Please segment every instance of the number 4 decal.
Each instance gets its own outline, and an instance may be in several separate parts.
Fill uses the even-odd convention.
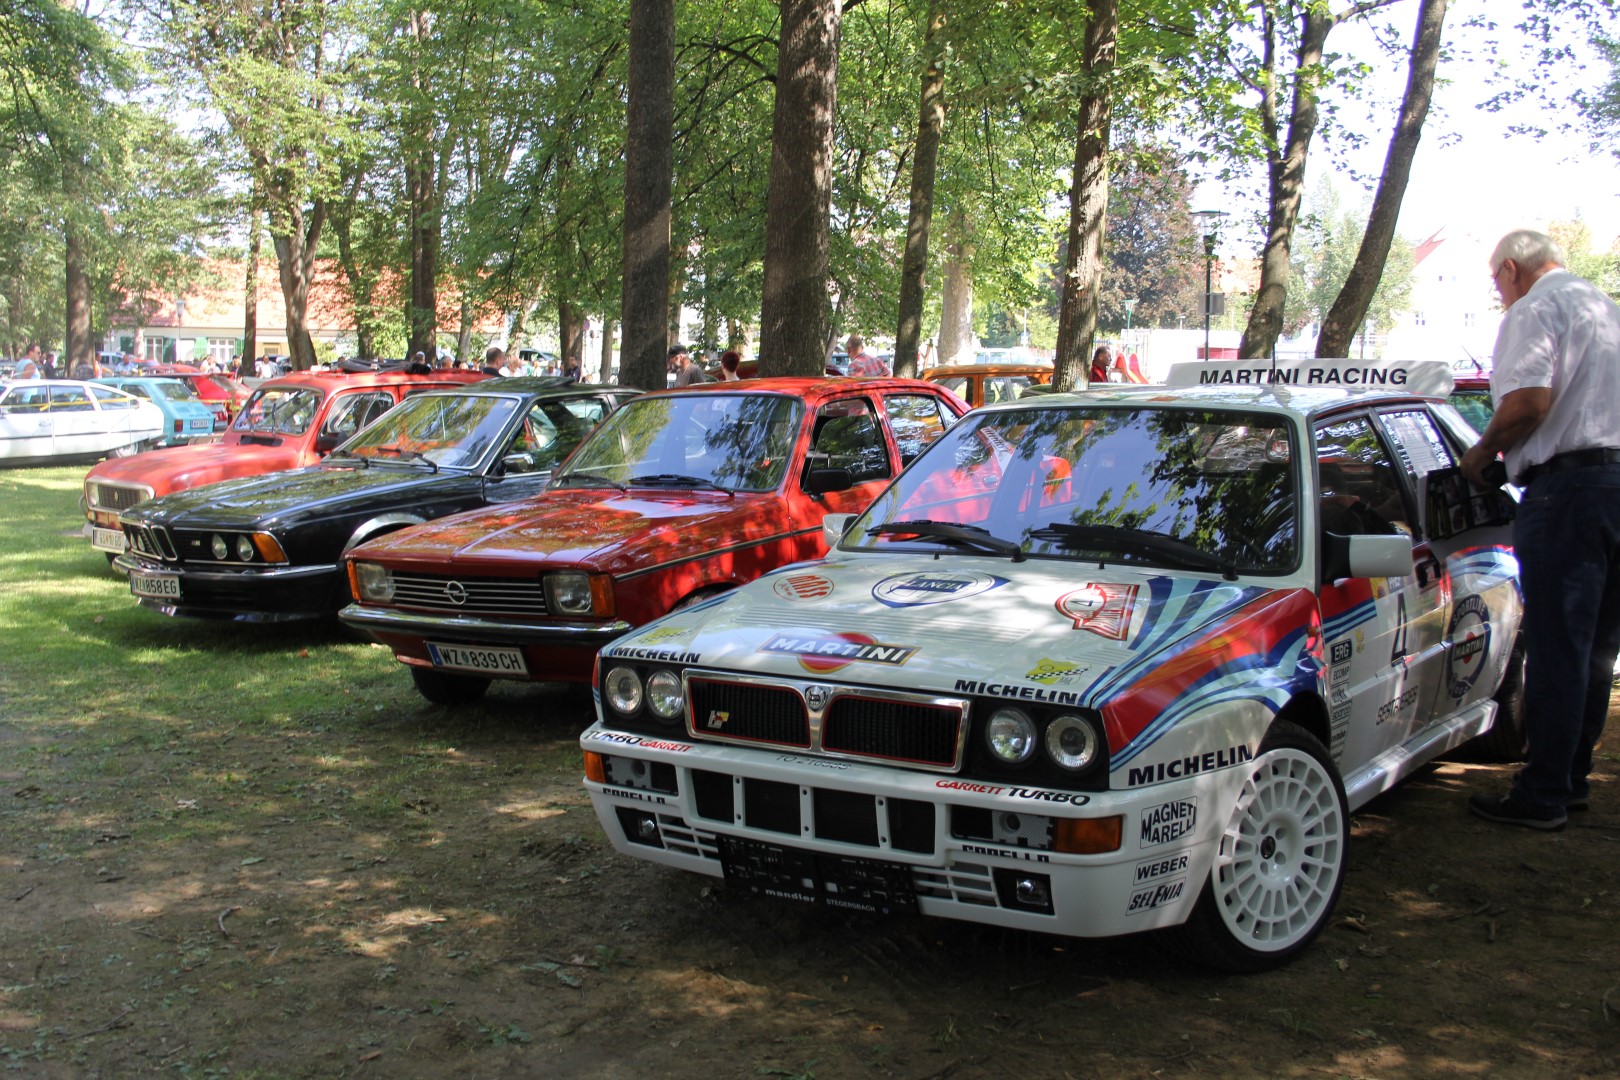
[[[1406,598],[1403,590],[1397,593],[1396,623],[1390,660],[1392,665],[1403,660],[1407,653],[1408,634],[1409,624]]]

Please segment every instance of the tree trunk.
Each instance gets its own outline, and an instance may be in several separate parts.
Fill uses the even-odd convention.
[[[565,363],[569,358],[581,362],[584,341],[585,319],[583,311],[576,305],[566,300],[558,300],[559,360]]]
[[[967,228],[959,212],[953,216],[952,231],[955,235],[948,246],[943,278],[940,336],[936,361],[941,364],[973,362],[977,343],[973,330],[973,279],[969,261],[970,252],[962,236]]]
[[[351,182],[347,196],[332,213],[332,226],[338,242],[339,261],[347,280],[356,332],[357,357],[370,358],[376,357],[377,326],[376,301],[377,279],[358,259],[352,242],[352,222],[362,176],[356,175]]]
[[[1275,77],[1268,79],[1261,106],[1271,144],[1268,154],[1269,215],[1266,239],[1261,258],[1261,280],[1239,348],[1240,359],[1270,358],[1281,333],[1290,267],[1291,239],[1298,220],[1308,150],[1318,119],[1317,99],[1325,40],[1337,21],[1326,5],[1309,4],[1304,7],[1299,46],[1295,56],[1295,82],[1285,144],[1279,149],[1275,139],[1276,126]],[[1268,6],[1265,13],[1267,66],[1274,71],[1275,26],[1271,22],[1273,15]]]
[[[472,303],[464,288],[462,294],[459,306],[459,326],[455,354],[457,359],[466,364],[470,359],[472,324]]]
[[[937,8],[938,0],[930,1],[924,48],[929,61],[921,80],[919,117],[910,188],[910,206],[898,301],[899,314],[893,371],[896,376],[913,377],[917,375],[934,186],[945,112],[943,94],[943,57],[937,41],[947,19]]]
[[[441,232],[435,169],[430,149],[423,148],[406,152],[404,170],[406,186],[410,267],[410,293],[407,324],[407,359],[419,352],[432,364],[437,357],[437,302],[436,281]]]
[[[1347,357],[1352,340],[1365,319],[1385,267],[1403,197],[1432,96],[1447,5],[1445,0],[1421,0],[1409,65],[1409,78],[1381,177],[1372,204],[1364,237],[1347,279],[1324,320],[1317,343],[1317,357]]]
[[[279,277],[286,309],[288,350],[295,371],[309,370],[315,363],[314,349],[307,327],[308,301],[319,238],[325,215],[324,202],[317,200],[307,217],[302,204],[279,199],[282,215],[272,212],[270,231],[277,256]],[[284,221],[277,221],[284,214]]]
[[[72,209],[64,223],[65,317],[65,335],[63,363],[58,365],[58,375],[71,376],[78,365],[91,363],[96,351],[91,337],[89,280],[85,268],[86,252],[81,227],[71,219]],[[64,189],[72,197],[76,188],[69,186]]]
[[[670,255],[671,194],[673,169],[674,0],[639,0],[631,4],[625,173],[621,378],[624,384],[654,389],[665,386]]]
[[[602,339],[600,355],[599,377],[597,381],[603,384],[610,384],[614,383],[613,374],[613,336],[616,324],[612,319],[604,315],[602,326]],[[583,378],[585,367],[582,359],[581,372]]]
[[[257,195],[258,187],[255,180],[249,208],[249,242],[244,291],[244,323],[242,351],[238,371],[239,377],[246,378],[256,374],[257,345],[257,299],[259,263],[261,255],[262,239]]]
[[[1085,86],[1080,102],[1066,258],[1056,349],[1054,384],[1061,391],[1084,385],[1097,321],[1099,288],[1101,283],[1109,181],[1109,141],[1111,121],[1111,94],[1108,83],[1116,58],[1118,29],[1118,0],[1088,0],[1088,19],[1081,60]]]
[[[824,346],[829,334],[827,281],[839,35],[841,12],[840,0],[781,0],[781,25],[767,199],[760,349],[762,375],[820,376],[824,370]]]

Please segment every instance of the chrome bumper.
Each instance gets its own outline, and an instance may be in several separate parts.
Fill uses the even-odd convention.
[[[580,625],[557,623],[543,625],[480,618],[414,614],[365,606],[357,603],[343,608],[338,617],[347,625],[372,634],[389,633],[489,643],[547,644],[596,648],[630,631],[633,625],[621,619],[603,624]]]

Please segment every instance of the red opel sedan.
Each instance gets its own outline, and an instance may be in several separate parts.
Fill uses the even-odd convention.
[[[581,445],[541,495],[524,502],[451,516],[361,545],[346,555],[354,602],[339,617],[392,649],[425,697],[440,704],[464,703],[481,697],[492,679],[587,682],[600,646],[674,608],[696,604],[786,564],[824,556],[824,515],[861,511],[908,462],[966,412],[966,404],[943,388],[916,380],[779,378],[699,385],[643,395],[615,412]]]

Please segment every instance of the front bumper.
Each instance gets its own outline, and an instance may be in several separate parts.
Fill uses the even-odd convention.
[[[522,649],[528,670],[526,674],[515,675],[492,671],[480,672],[494,677],[534,681],[589,682],[595,654],[602,647],[633,629],[633,625],[619,618],[605,623],[525,622],[472,617],[419,614],[354,603],[338,612],[340,620],[392,649],[399,661],[416,666],[433,666],[434,661],[426,646],[428,641],[470,646],[508,646]]]
[[[213,568],[152,563],[126,553],[114,559],[112,567],[130,577],[132,594],[141,605],[169,616],[253,622],[279,622],[329,618],[342,596],[337,590],[343,580],[336,564]],[[179,596],[153,596],[137,593],[137,576],[144,579],[165,578],[177,581]]]
[[[608,728],[599,721],[581,736],[582,749],[604,756],[606,782],[585,781],[600,823],[621,853],[720,878],[738,841],[779,854],[778,866],[856,862],[890,874],[907,875],[920,914],[1079,937],[1117,936],[1182,923],[1193,908],[1245,770],[1232,769],[1129,791],[1070,793],[964,781],[935,774],[804,755],[692,742],[682,731],[662,740]],[[1057,819],[1114,817],[1123,818],[1120,848],[1101,854],[1067,854],[1051,849]],[[764,892],[802,899],[816,890],[808,886]],[[837,907],[836,893],[819,899]]]

